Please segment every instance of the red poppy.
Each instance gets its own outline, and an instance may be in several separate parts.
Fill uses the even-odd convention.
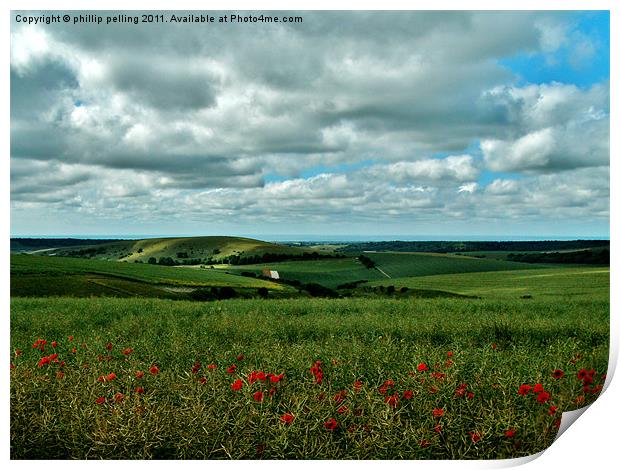
[[[588,375],[588,371],[584,369],[580,369],[577,374],[577,378],[580,380],[582,380]]]
[[[396,392],[392,395],[390,395],[385,398],[385,402],[393,408],[396,408],[398,404],[398,393]]]
[[[497,344],[494,343],[491,345],[492,349],[496,350],[497,348]]]
[[[355,381],[353,385],[356,392],[359,392],[361,389],[362,385],[363,385],[361,381],[357,380],[358,381]]]
[[[95,380],[98,382],[104,382],[105,380],[104,376],[100,376]]]
[[[160,369],[154,364],[149,368],[149,372],[154,375],[157,375],[160,371]]]
[[[474,397],[474,393],[472,392],[468,392],[467,395],[467,399],[473,399]]]
[[[139,394],[143,394],[144,392],[144,388],[142,387],[137,387],[135,390],[135,392]]]
[[[95,402],[97,403],[95,404],[102,404],[106,401],[105,397],[101,396],[102,397],[97,398]]]
[[[557,369],[552,372],[552,377],[556,379],[559,379],[563,377],[564,375],[564,371],[559,369]]]
[[[556,412],[558,408],[557,406],[550,406],[548,414],[550,415],[554,415]]]
[[[116,374],[112,372],[113,373],[111,373],[106,376],[106,380],[109,381],[113,380],[117,378]]]
[[[530,385],[524,384],[519,387],[518,395],[527,395],[530,391],[532,388]]]
[[[22,355],[22,351],[20,349],[16,349],[15,352],[15,356],[18,357]]]
[[[217,368],[217,365],[213,363],[212,363],[207,366],[207,367],[209,370],[213,370]]]
[[[243,386],[243,382],[239,379],[235,380],[231,386],[232,390],[236,391],[241,390]]]
[[[453,353],[452,351],[448,351],[447,353],[447,357],[453,357]]]
[[[431,377],[438,379],[443,379],[447,376],[446,375],[445,373],[435,372],[430,373]]]
[[[123,400],[124,396],[122,393],[118,392],[114,395],[114,401],[117,403],[119,403]]]
[[[324,425],[325,429],[331,431],[335,430],[338,426],[338,422],[333,418],[331,418],[325,422]]]
[[[419,442],[420,447],[427,447],[431,444],[429,440],[424,439]]]
[[[452,360],[446,360],[445,362],[445,366],[449,368],[450,367],[454,364]]]
[[[436,417],[442,417],[444,414],[444,409],[440,408],[435,408],[433,411],[433,416]]]
[[[413,396],[413,392],[411,390],[407,390],[403,392],[403,398],[408,400],[412,398]]]
[[[290,413],[286,413],[280,417],[280,421],[285,424],[290,425],[294,421],[295,417]]]
[[[191,370],[193,374],[197,374],[201,367],[201,363],[198,361],[196,361],[193,366]]]
[[[238,360],[236,361],[241,361],[245,359],[243,358],[245,358],[243,354],[239,354],[236,359]]]
[[[599,384],[591,390],[591,393],[593,394],[597,394],[602,390],[602,386],[603,385]]]
[[[110,351],[114,348],[113,347],[112,343],[108,342],[105,347],[108,351]]]
[[[138,379],[140,379],[144,376],[144,372],[142,371],[138,371],[135,373],[135,377]]]
[[[428,390],[430,394],[434,394],[438,392],[440,390],[437,387],[433,386]]]
[[[469,385],[465,384],[460,384],[455,391],[455,396],[463,396],[466,392],[467,386]]]
[[[550,399],[550,395],[548,392],[542,391],[544,392],[540,392],[537,397],[537,401],[540,403],[548,403],[546,402]]]
[[[337,413],[342,414],[347,413],[349,410],[348,406],[344,405],[342,405],[337,409]]]
[[[440,433],[442,432],[442,428],[441,424],[437,424],[434,428],[434,430],[436,433]]]
[[[56,348],[58,344],[56,341],[52,341],[51,346],[54,348]]]
[[[590,375],[586,375],[582,380],[583,385],[588,385],[593,383],[593,377]]]
[[[515,436],[516,432],[514,429],[510,429],[506,431],[505,430],[504,434],[506,437],[511,438]]]
[[[206,377],[205,378],[204,376],[199,379],[199,380],[201,384],[205,384],[207,380]]]
[[[69,335],[68,339],[71,343],[72,342],[74,338],[73,335]]]
[[[47,357],[42,357],[38,363],[38,366],[39,368],[42,367],[42,366],[50,363],[50,358],[46,356]]]
[[[276,392],[276,389],[275,388],[271,388],[270,390],[269,388],[269,392],[268,390],[270,396],[274,396]]]
[[[13,363],[11,361],[10,365],[10,369],[14,369],[15,367]]]
[[[235,372],[237,367],[236,364],[233,364],[227,368],[227,373],[232,374]]]
[[[131,354],[134,350],[131,348],[126,348],[122,350],[122,354],[124,355],[128,355]]]
[[[472,441],[474,443],[478,442],[481,438],[481,436],[479,433],[471,432],[471,431],[467,434],[469,434]]]
[[[429,370],[429,368],[426,363],[420,363],[417,367],[417,371],[419,372],[423,372]]]
[[[73,347],[71,351],[74,355],[75,354],[77,353],[77,348],[75,347]]]
[[[277,383],[283,379],[284,377],[284,373],[282,373],[278,375],[270,374],[269,376],[271,384],[272,383]]]
[[[539,393],[544,391],[544,388],[542,384],[538,383],[536,383],[532,390],[534,394],[535,393]]]
[[[264,396],[263,392],[259,391],[258,391],[253,394],[254,401],[262,402],[264,397]]]

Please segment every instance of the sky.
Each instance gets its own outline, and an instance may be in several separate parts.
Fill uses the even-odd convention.
[[[25,24],[17,16],[52,13],[12,12],[10,65],[11,129],[11,236],[110,235],[250,235],[263,238],[294,237],[502,238],[609,237],[609,12],[373,12],[293,12],[303,23],[151,24]],[[120,13],[86,12],[109,17]]]

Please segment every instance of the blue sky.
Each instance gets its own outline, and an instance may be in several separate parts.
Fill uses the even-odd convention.
[[[609,236],[609,12],[541,12],[307,12],[302,25],[233,26],[200,31],[169,25],[151,27],[120,25],[96,30],[89,26],[11,24],[11,235],[195,234],[353,236],[540,237]]]

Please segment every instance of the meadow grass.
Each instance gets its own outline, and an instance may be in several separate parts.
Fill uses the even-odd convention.
[[[544,450],[554,440],[559,412],[580,407],[594,400],[607,366],[609,326],[609,298],[567,296],[563,299],[344,299],[234,300],[203,303],[148,299],[13,298],[11,304],[11,458],[107,458],[248,459],[263,458],[362,459],[470,459],[518,457]],[[540,383],[550,394],[549,401],[539,404],[536,394],[518,395],[520,385]],[[252,370],[284,375],[281,381],[250,381]],[[595,370],[589,391],[577,377],[580,369]],[[53,362],[37,367],[40,360],[55,351],[64,365]],[[318,359],[323,376],[320,384],[309,369]],[[47,339],[44,351],[32,347],[37,339]],[[324,426],[332,417],[338,423],[332,431]],[[294,418],[289,425],[280,420],[289,412]],[[557,380],[551,374],[557,368],[566,374]],[[242,390],[230,389],[235,380],[241,380]],[[117,374],[113,380],[97,381],[111,373]],[[264,392],[262,403],[256,400],[255,392]],[[435,409],[443,409],[443,416],[434,416]],[[138,370],[146,372],[143,378],[135,378]],[[430,370],[417,370],[423,362]],[[158,374],[148,372],[156,364]],[[197,360],[201,368],[192,373]],[[225,370],[235,364],[232,374]],[[514,429],[512,438],[504,433]]]

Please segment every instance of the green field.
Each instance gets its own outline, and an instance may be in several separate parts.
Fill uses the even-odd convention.
[[[465,295],[481,296],[487,298],[516,298],[524,296],[542,297],[561,302],[564,297],[577,298],[586,298],[609,299],[610,277],[609,267],[562,267],[555,268],[460,274],[442,275],[393,279],[369,283],[370,286],[386,285],[394,285],[396,289],[403,287],[414,289],[442,290]]]

